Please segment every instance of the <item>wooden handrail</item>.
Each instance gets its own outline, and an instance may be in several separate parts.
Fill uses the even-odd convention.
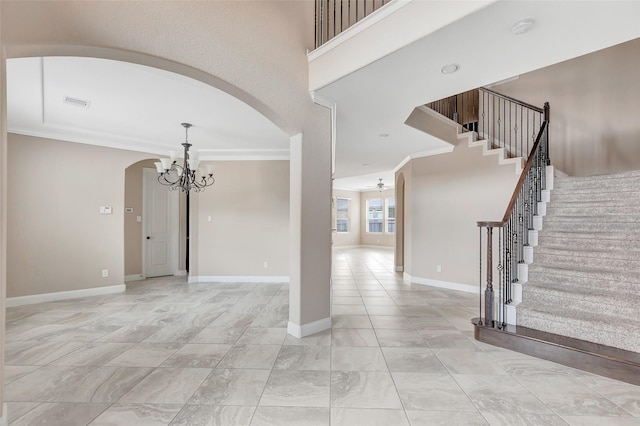
[[[544,113],[544,109],[535,106],[521,101],[516,99],[499,93],[487,88],[482,87],[477,90],[481,90],[490,93],[495,96],[509,101],[518,105],[522,106],[540,113]]]
[[[548,123],[547,121],[543,121],[535,142],[518,181],[504,215],[501,221],[477,221],[477,227],[503,227],[509,219],[515,204],[524,184],[525,180],[534,160],[544,132]]]

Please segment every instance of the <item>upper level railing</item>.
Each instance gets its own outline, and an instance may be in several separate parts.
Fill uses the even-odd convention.
[[[388,3],[393,0],[316,0],[315,5],[315,48],[317,48],[345,30]]]
[[[519,156],[527,157],[530,153],[543,120],[543,109],[498,93],[486,88],[479,88],[426,104],[426,106],[456,122],[462,126],[465,131],[475,131],[479,134],[479,138],[487,140],[490,148],[504,148],[509,157]]]

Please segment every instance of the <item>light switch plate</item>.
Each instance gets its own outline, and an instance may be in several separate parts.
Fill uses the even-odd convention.
[[[100,214],[112,214],[112,207],[110,206],[100,206]]]

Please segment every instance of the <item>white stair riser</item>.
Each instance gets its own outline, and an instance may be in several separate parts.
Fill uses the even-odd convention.
[[[528,264],[524,263],[518,263],[517,268],[517,275],[518,281],[521,285],[522,284],[526,283],[528,280]]]

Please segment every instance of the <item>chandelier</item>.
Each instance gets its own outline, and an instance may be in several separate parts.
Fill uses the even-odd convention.
[[[190,153],[189,150],[192,145],[188,141],[188,131],[192,124],[188,123],[180,123],[185,129],[185,142],[181,144],[184,148],[184,155],[181,161],[183,163],[178,165],[179,159],[175,151],[170,151],[170,158],[160,158],[159,161],[154,163],[159,174],[158,181],[163,185],[168,186],[170,190],[175,190],[180,189],[187,194],[191,191],[196,192],[204,191],[205,188],[214,184],[215,180],[213,177],[213,164],[208,164],[206,170],[199,168],[199,159],[196,151]]]

